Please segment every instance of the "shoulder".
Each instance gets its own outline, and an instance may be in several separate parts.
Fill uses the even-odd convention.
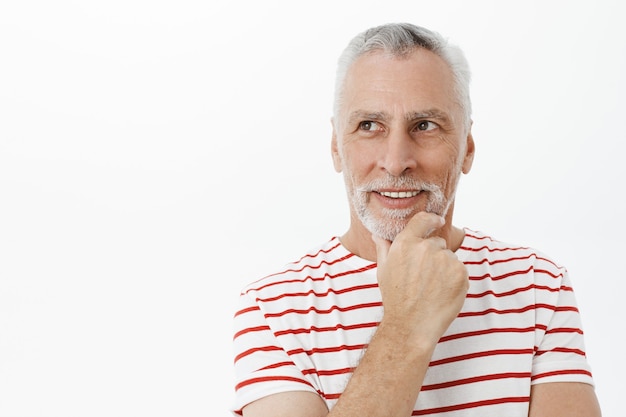
[[[525,257],[542,260],[553,264],[557,267],[562,267],[548,255],[536,248],[517,243],[503,241],[493,237],[481,231],[476,231],[468,228],[464,228],[465,236],[459,249],[461,255],[471,257],[472,254],[478,254],[478,257],[501,258],[516,258]]]
[[[480,265],[484,266],[509,265],[519,270],[523,270],[537,274],[546,275],[553,278],[559,278],[566,274],[566,268],[561,264],[545,253],[538,249],[520,244],[503,241],[497,239],[483,232],[465,228],[465,237],[456,255],[467,265]]]
[[[491,253],[510,252],[514,251],[525,252],[523,253],[536,251],[528,246],[502,241],[497,239],[481,231],[472,230],[468,228],[464,228],[465,235],[459,250],[464,251],[478,253],[478,252]]]
[[[337,237],[332,237],[331,239],[319,245],[312,247],[296,260],[288,262],[284,264],[273,272],[265,276],[246,285],[242,290],[242,294],[246,293],[271,292],[272,287],[283,292],[287,286],[296,287],[319,277],[323,277],[330,270],[338,271],[336,270],[358,268],[359,264],[363,261],[347,250],[341,243]]]

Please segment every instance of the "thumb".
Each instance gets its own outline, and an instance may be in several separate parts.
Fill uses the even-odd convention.
[[[376,235],[372,234],[372,239],[375,244],[377,256],[377,263],[379,267],[386,262],[388,253],[391,245],[391,242],[380,237]]]

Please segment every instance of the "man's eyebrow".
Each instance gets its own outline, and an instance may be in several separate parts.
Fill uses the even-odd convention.
[[[362,110],[356,110],[350,114],[350,116],[348,120],[350,125],[351,124],[357,121],[370,120],[374,121],[379,120],[384,120],[382,121],[388,120],[391,118],[387,113],[383,112],[374,112]]]
[[[450,118],[447,113],[437,109],[430,109],[425,111],[413,112],[408,113],[404,116],[406,121],[412,121],[424,119],[437,119],[446,122],[450,121]]]

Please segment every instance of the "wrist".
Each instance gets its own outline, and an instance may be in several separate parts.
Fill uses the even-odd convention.
[[[440,338],[438,333],[425,328],[421,328],[417,326],[408,327],[403,323],[397,320],[387,320],[383,319],[379,325],[378,329],[371,342],[377,342],[380,340],[387,345],[391,352],[395,352],[402,358],[406,360],[415,360],[422,361],[425,357],[429,361],[436,346]]]

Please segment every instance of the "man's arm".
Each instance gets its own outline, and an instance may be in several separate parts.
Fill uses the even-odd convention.
[[[357,417],[410,416],[416,401],[437,342],[461,309],[469,286],[467,270],[451,251],[446,248],[446,242],[440,238],[427,238],[431,231],[443,226],[443,218],[429,213],[418,213],[392,243],[376,239],[379,285],[383,300],[384,316],[367,349],[340,398],[329,414],[323,399],[311,393],[291,392],[269,396],[258,400],[243,408],[244,417]]]
[[[328,410],[324,402],[319,395],[311,392],[303,391],[291,391],[271,395],[264,397],[249,404],[243,408],[243,417],[322,417],[328,415]]]
[[[531,389],[530,408],[529,417],[601,417],[600,407],[593,387],[589,384],[573,382],[561,382],[559,383],[544,383],[533,385]]]

